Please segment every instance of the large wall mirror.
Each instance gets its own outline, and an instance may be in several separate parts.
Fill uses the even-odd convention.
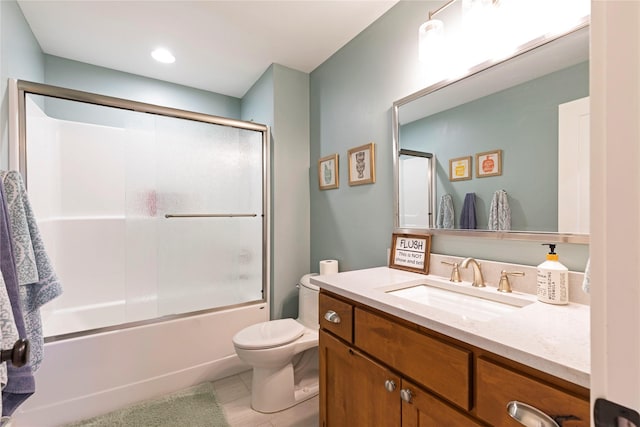
[[[460,79],[438,83],[395,102],[393,106],[393,118],[395,189],[395,229],[427,229],[434,234],[457,234],[501,238],[579,243],[589,243],[589,31],[587,22],[571,31],[552,39],[539,39],[525,46],[515,55],[505,61],[482,64]],[[506,195],[511,218],[508,227],[493,228],[489,223],[491,204]],[[475,195],[475,226],[471,227],[461,216],[469,211],[464,199],[471,194]]]

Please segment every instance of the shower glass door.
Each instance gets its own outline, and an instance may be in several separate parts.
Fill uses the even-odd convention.
[[[152,114],[31,94],[26,94],[26,143],[21,157],[28,191],[47,250],[64,288],[63,296],[42,307],[44,337],[120,326],[170,315],[180,315],[264,300],[266,258],[264,252],[266,231],[265,202],[266,132],[189,118]]]
[[[261,134],[257,132],[166,117],[156,117],[156,125],[157,185],[156,190],[158,229],[158,311],[162,315],[226,306],[262,299],[262,169]]]

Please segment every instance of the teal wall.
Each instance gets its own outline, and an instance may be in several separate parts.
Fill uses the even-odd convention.
[[[313,266],[309,267],[310,251],[310,222],[311,218],[308,174],[310,156],[309,143],[309,74],[278,65],[274,65],[274,115],[275,121],[272,129],[273,163],[272,173],[273,187],[272,195],[274,226],[272,233],[274,243],[273,260],[274,292],[272,318],[289,317],[296,317],[298,313],[298,291],[296,286],[303,275],[317,270]]]
[[[270,152],[271,172],[271,247],[270,302],[271,318],[296,317],[298,312],[298,305],[296,285],[301,277],[314,269],[309,270],[310,242],[309,182],[307,178],[309,167],[309,75],[274,63],[261,77],[244,96],[242,102],[242,119],[260,121],[271,127],[271,148]]]
[[[316,266],[321,259],[338,259],[341,271],[386,265],[386,249],[390,246],[393,227],[393,178],[391,138],[391,108],[393,101],[417,89],[414,82],[417,68],[417,42],[411,42],[417,35],[418,28],[428,9],[424,2],[400,2],[311,73],[311,166],[309,174],[311,185],[311,265]],[[376,183],[349,187],[347,150],[370,142],[375,143]],[[317,159],[334,153],[339,153],[339,189],[319,191],[317,179]],[[414,63],[407,61],[415,57]]]
[[[558,230],[558,105],[569,101],[588,96],[589,84],[588,62],[584,62],[465,104],[404,125],[400,132],[401,148],[435,153],[437,162],[437,197],[446,193],[452,194],[457,228],[466,192],[476,194],[477,229],[487,229],[489,208],[494,192],[500,189],[507,190],[511,210],[512,230],[554,232]],[[502,175],[476,179],[475,153],[502,149]],[[471,180],[449,181],[449,159],[472,156]]]
[[[386,265],[386,250],[390,245],[393,228],[394,199],[392,161],[391,107],[393,102],[421,88],[417,55],[417,32],[426,15],[438,2],[401,1],[384,15],[311,73],[311,166],[309,174],[311,181],[311,265],[317,265],[320,259],[333,258],[339,259],[341,271]],[[544,260],[545,248],[536,242],[485,239],[438,235],[433,237],[432,252],[533,265],[537,265]],[[370,142],[376,142],[376,184],[351,187],[348,185],[346,152],[351,148]],[[340,154],[340,189],[320,191],[317,185],[317,159],[333,153]],[[583,271],[588,255],[588,245],[558,244],[557,249],[563,263],[573,270]]]
[[[0,97],[1,101],[0,114],[0,168],[8,168],[8,119],[9,115],[8,98],[8,78],[23,79],[38,82],[43,82],[45,73],[44,68],[44,59],[39,45],[26,22],[18,4],[12,0],[1,0],[0,5]]]
[[[52,85],[142,102],[168,107],[233,118],[240,118],[240,99],[198,89],[92,65],[45,54],[45,83]]]

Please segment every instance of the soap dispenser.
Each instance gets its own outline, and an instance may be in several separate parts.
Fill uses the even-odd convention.
[[[558,261],[559,257],[555,252],[555,244],[542,244],[549,246],[550,250],[546,257],[546,261],[537,266],[537,298],[542,302],[559,305],[568,304],[568,269]]]

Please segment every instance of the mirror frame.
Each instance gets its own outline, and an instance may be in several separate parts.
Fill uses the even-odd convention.
[[[513,231],[475,230],[425,228],[421,229],[411,228],[400,228],[399,223],[399,197],[400,193],[399,182],[399,156],[400,152],[399,129],[400,125],[399,114],[400,107],[434,92],[506,62],[516,57],[575,32],[590,26],[589,19],[585,19],[572,28],[562,33],[550,36],[542,36],[523,45],[512,55],[503,59],[486,61],[470,69],[468,73],[456,78],[443,80],[413,93],[394,102],[392,108],[392,131],[394,186],[394,233],[406,233],[427,232],[434,235],[447,235],[465,237],[478,237],[492,239],[521,240],[541,242],[562,243],[589,244],[590,238],[589,234],[550,232]],[[433,212],[429,221],[433,224]],[[435,212],[435,205],[430,211]]]

